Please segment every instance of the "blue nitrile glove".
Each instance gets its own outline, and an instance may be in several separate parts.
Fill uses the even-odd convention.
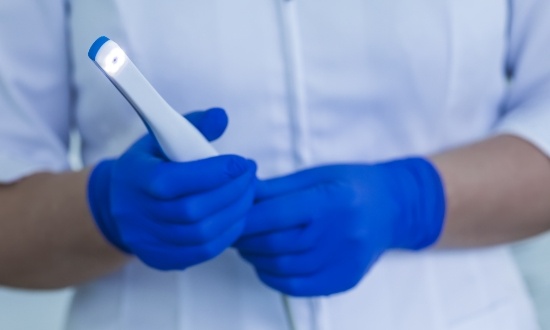
[[[258,183],[256,204],[248,214],[246,231],[235,245],[243,257],[254,266],[261,280],[270,287],[292,296],[313,296],[328,295],[345,291],[355,286],[384,252],[390,249],[402,249],[417,250],[425,248],[436,242],[442,229],[445,211],[445,198],[441,179],[434,167],[425,159],[412,158],[373,165],[337,165],[314,168],[283,177]]]
[[[179,270],[209,260],[222,252],[237,240],[245,226],[245,216],[253,204],[256,181],[255,175],[256,167],[254,162],[238,156],[228,155],[190,162],[170,162],[164,156],[154,137],[148,134],[133,145],[119,159],[103,161],[95,167],[89,179],[88,188],[89,205],[97,225],[107,240],[120,249],[134,255],[153,268],[164,270]],[[205,112],[199,112],[186,116],[209,140],[217,139],[223,132],[227,124],[227,116],[222,109],[212,109]]]

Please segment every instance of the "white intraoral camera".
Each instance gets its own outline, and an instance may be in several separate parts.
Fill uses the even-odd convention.
[[[100,37],[94,42],[89,51],[88,55],[128,101],[136,111],[150,131],[155,137],[165,154],[170,160],[180,162],[190,161],[212,157],[218,155],[216,151],[198,130],[188,121],[168,104],[142,74],[118,44],[106,37]]]

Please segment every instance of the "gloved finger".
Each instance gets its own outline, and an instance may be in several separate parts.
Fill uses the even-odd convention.
[[[340,265],[336,264],[331,267],[327,267],[320,272],[310,275],[286,277],[282,277],[270,274],[266,272],[257,271],[258,276],[263,283],[276,290],[285,294],[296,297],[313,297],[330,295],[346,291],[356,286],[361,280],[365,274],[366,270],[354,272],[355,276],[350,276],[350,270],[349,265]]]
[[[149,216],[157,221],[183,224],[196,222],[200,222],[207,217],[216,214],[240,199],[247,193],[254,192],[256,183],[255,171],[249,170],[228,182],[211,190],[194,194],[171,200],[158,200],[148,205],[146,211]],[[246,210],[247,212],[252,206],[252,201]]]
[[[314,224],[308,226],[295,228],[278,232],[268,233],[270,234],[243,237],[236,242],[234,247],[244,254],[263,256],[275,256],[284,254],[303,253],[312,249],[318,244],[321,236],[321,231],[311,228]]]
[[[324,167],[319,167],[300,171],[286,176],[260,181],[258,187],[257,196],[257,200],[263,200],[291,193],[297,191],[306,189],[312,186],[333,180],[332,166],[326,166]]]
[[[126,159],[132,159],[133,162],[144,162],[148,165],[153,164],[157,164],[166,161],[163,153],[158,143],[152,134],[148,133],[143,136],[134,143],[122,157]]]
[[[319,184],[304,190],[297,191],[262,201],[254,205],[249,214],[247,220],[247,225],[243,237],[290,229],[310,224],[315,219],[321,216],[339,209],[342,205],[353,201],[354,193],[348,187],[344,185],[328,183],[329,184]]]
[[[221,235],[236,223],[243,222],[246,214],[250,208],[252,204],[254,196],[254,189],[249,189],[246,193],[233,203],[226,208],[210,216],[199,222],[190,224],[162,223],[148,221],[140,223],[141,230],[153,236],[159,244],[166,244],[178,246],[185,246],[202,245],[214,240]]]
[[[214,108],[204,111],[198,111],[190,113],[185,115],[185,118],[195,126],[203,135],[207,140],[212,141],[216,140],[223,134],[227,127],[228,123],[228,117],[224,109],[218,108]]]
[[[329,264],[335,262],[335,257],[341,258],[343,256],[336,256],[339,247],[332,246],[330,239],[327,244],[319,244],[314,248],[302,253],[298,253],[282,254],[274,256],[270,256],[244,253],[240,251],[241,256],[258,270],[273,275],[283,277],[302,276],[311,275],[320,271]]]
[[[222,253],[236,241],[240,235],[244,227],[244,220],[233,225],[220,236],[206,244],[188,247],[165,246],[156,244],[151,244],[141,245],[132,250],[136,256],[146,264],[153,268],[161,270],[182,270],[188,267],[207,261],[216,257]]]
[[[234,155],[224,155],[196,161],[182,163],[172,162],[157,164],[143,173],[141,178],[138,178],[138,183],[143,191],[154,198],[167,200],[208,191],[224,185],[241,176],[246,173],[255,173],[256,169],[256,165],[253,161]]]

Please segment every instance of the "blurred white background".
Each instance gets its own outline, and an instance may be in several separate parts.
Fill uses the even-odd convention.
[[[5,288],[0,288],[0,329],[5,330],[59,330],[63,329],[64,322],[72,294],[72,290],[67,289],[58,291],[40,292],[13,290]]]
[[[550,330],[550,232],[535,238],[515,245],[513,250],[519,267],[524,277],[525,281],[533,299],[539,318],[541,326],[541,330]]]

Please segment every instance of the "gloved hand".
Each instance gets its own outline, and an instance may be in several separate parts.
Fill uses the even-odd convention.
[[[238,239],[245,226],[245,216],[253,204],[256,181],[255,175],[256,167],[254,162],[238,156],[228,155],[190,162],[175,163],[167,160],[153,136],[148,134],[132,145],[119,159],[103,161],[95,167],[88,181],[88,195],[89,205],[97,225],[107,240],[120,249],[135,255],[146,264],[159,270],[179,270],[208,260],[218,255]],[[227,116],[222,109],[212,109],[205,112],[199,112],[186,116],[209,140],[217,139],[227,127]]]
[[[428,161],[418,158],[413,158],[375,165],[339,165],[314,168],[284,177],[258,183],[256,204],[249,213],[245,232],[235,245],[244,259],[252,264],[263,282],[274,289],[293,296],[313,296],[328,295],[345,291],[355,286],[383,253],[390,249],[402,249],[417,250],[425,248],[436,242],[441,231],[445,212],[445,198],[441,180],[435,169]]]

